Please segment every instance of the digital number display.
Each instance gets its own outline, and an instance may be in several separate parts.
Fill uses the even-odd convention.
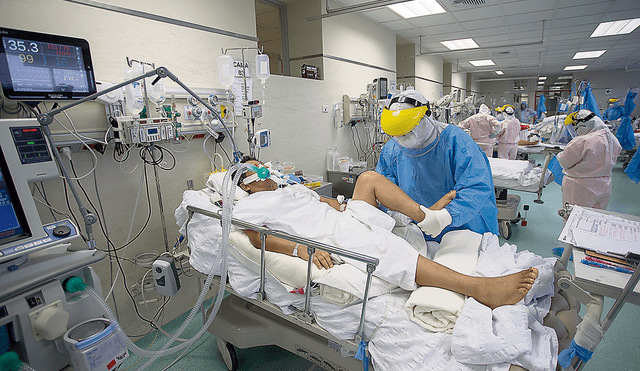
[[[9,99],[24,98],[61,99],[76,99],[96,92],[87,41],[86,40],[0,28],[1,43],[0,48],[0,75],[2,79],[2,87],[5,94]]]

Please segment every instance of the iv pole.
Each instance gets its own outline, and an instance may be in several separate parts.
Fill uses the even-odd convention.
[[[54,116],[71,108],[123,87],[134,82],[141,80],[148,77],[157,76],[151,85],[155,85],[162,78],[168,77],[180,86],[192,96],[210,110],[213,115],[220,121],[229,138],[232,145],[234,163],[239,162],[241,156],[234,139],[222,118],[213,107],[201,98],[165,67],[160,67],[141,75],[110,87],[81,99],[68,104],[38,115],[37,120],[40,124],[51,148],[57,148],[49,126],[53,122]],[[95,239],[93,235],[92,226],[97,220],[96,216],[88,211],[83,204],[75,188],[58,152],[52,149],[55,158],[62,172],[64,178],[68,184],[85,223],[85,230],[87,234],[87,240],[88,249],[95,249]]]

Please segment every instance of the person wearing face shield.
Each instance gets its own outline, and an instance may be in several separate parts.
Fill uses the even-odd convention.
[[[462,121],[459,126],[464,129],[468,129],[472,138],[483,150],[488,157],[493,157],[493,143],[495,143],[494,139],[496,131],[499,131],[500,124],[496,118],[492,116],[489,107],[482,103],[478,113]]]
[[[433,120],[426,97],[414,90],[407,90],[392,99],[389,107],[385,107],[381,116],[381,127],[384,132],[392,137],[382,149],[376,171],[390,180],[421,205],[431,205],[452,190],[456,190],[456,197],[443,209],[436,211],[429,210],[421,206],[427,217],[417,225],[423,230],[426,239],[439,242],[444,234],[452,230],[469,230],[482,234],[486,232],[498,234],[497,210],[494,187],[489,162],[486,155],[470,136],[457,126],[443,123]]]
[[[520,136],[521,124],[519,120],[515,116],[515,108],[511,105],[507,105],[504,107],[505,119],[502,123],[502,127],[497,137],[498,139],[498,146],[497,150],[498,154],[498,158],[515,160],[517,155],[519,136]]]
[[[564,122],[568,131],[573,138],[567,145],[564,151],[556,156],[563,169],[562,192],[563,205],[567,203],[575,205],[600,209],[606,209],[612,192],[611,173],[621,151],[621,147],[617,139],[606,126],[602,120],[592,112],[588,110],[581,110],[572,113],[567,116]]]
[[[611,121],[619,119],[623,113],[623,107],[619,105],[619,99],[614,97],[608,100],[609,105],[603,114],[602,119],[606,121]]]

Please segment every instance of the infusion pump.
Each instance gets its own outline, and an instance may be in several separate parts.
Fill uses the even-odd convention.
[[[175,139],[175,129],[171,120],[167,118],[155,118],[137,119],[130,116],[116,117],[112,123],[115,141],[126,144],[145,144],[171,140]]]

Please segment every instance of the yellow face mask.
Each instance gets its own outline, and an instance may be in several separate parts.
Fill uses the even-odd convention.
[[[419,107],[393,111],[385,107],[383,110],[380,121],[382,130],[387,134],[391,136],[400,136],[408,133],[419,124],[420,121],[425,115],[429,109],[428,105]]]

